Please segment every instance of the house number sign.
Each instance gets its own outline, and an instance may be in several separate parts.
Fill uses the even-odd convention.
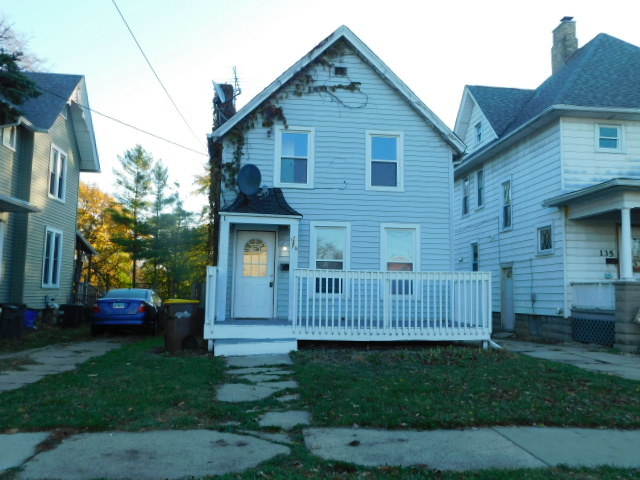
[[[617,257],[616,256],[616,253],[614,249],[601,249],[599,250],[600,254],[600,257],[613,258]]]

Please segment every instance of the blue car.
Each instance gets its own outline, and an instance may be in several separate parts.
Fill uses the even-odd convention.
[[[91,315],[91,335],[97,335],[108,329],[132,328],[156,335],[163,328],[162,313],[162,301],[156,292],[150,289],[131,288],[127,289],[112,289],[96,302]]]

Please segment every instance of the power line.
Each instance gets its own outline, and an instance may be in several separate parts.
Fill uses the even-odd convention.
[[[133,129],[150,136],[186,150],[208,157],[208,154],[183,145],[156,134],[152,133],[111,116],[98,111],[80,103],[74,102],[80,107],[90,112],[101,116],[120,124]],[[56,93],[38,86],[37,88],[42,91],[57,97],[66,101],[68,101],[68,99]]]
[[[137,39],[118,6],[115,0],[111,0],[133,39],[149,67],[164,91],[177,112],[189,130],[193,135],[201,146],[205,148],[200,138],[191,127],[164,85],[151,63],[146,55]]]

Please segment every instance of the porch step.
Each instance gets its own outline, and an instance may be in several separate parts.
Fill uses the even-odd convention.
[[[220,339],[214,340],[214,356],[239,356],[289,353],[291,351],[297,351],[297,340],[294,338],[268,339]]]

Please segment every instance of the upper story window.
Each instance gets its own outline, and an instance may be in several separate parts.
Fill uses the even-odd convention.
[[[475,141],[476,145],[480,144],[482,141],[482,124],[483,123],[479,122],[475,125],[474,129],[475,133]]]
[[[464,178],[462,186],[462,215],[465,215],[469,213],[469,208],[470,186],[470,181],[469,176]]]
[[[67,155],[55,146],[52,146],[50,155],[48,192],[49,196],[64,202],[66,193]]]
[[[545,226],[537,229],[537,235],[538,253],[540,254],[553,253],[553,247],[552,226]]]
[[[502,228],[507,229],[512,227],[512,190],[511,179],[502,184],[502,200]]]
[[[618,125],[607,125],[601,124],[597,126],[597,149],[603,151],[621,151],[621,127]]]
[[[0,134],[2,137],[2,144],[7,147],[13,150],[17,149],[16,148],[17,134],[17,129],[15,126],[7,127],[2,128]]]
[[[477,206],[478,208],[484,205],[484,170],[479,170],[476,175],[476,186]]]
[[[399,132],[389,132],[367,131],[366,158],[366,180],[365,188],[369,190],[386,190],[401,191],[403,188],[403,135]]]
[[[43,263],[42,274],[42,287],[58,287],[60,283],[60,272],[62,256],[62,247],[63,233],[59,230],[47,227],[46,232],[45,239]]]
[[[290,128],[278,130],[276,141],[276,153],[274,173],[274,182],[276,186],[282,186],[306,188],[313,188],[314,166],[314,130],[311,128]]]

